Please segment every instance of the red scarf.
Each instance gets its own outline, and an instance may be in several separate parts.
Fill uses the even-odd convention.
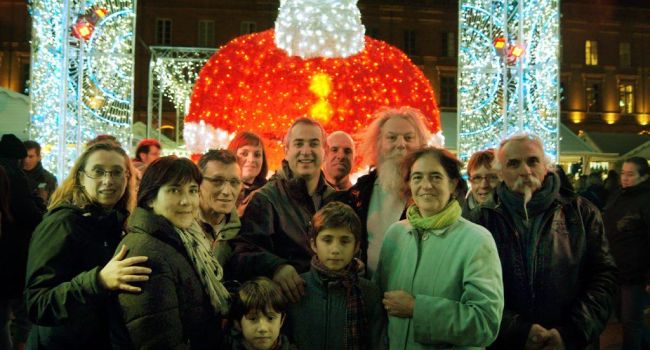
[[[367,334],[367,323],[362,293],[359,284],[358,270],[359,261],[355,258],[343,269],[336,271],[329,269],[322,264],[315,254],[311,261],[311,267],[321,275],[325,280],[332,281],[340,281],[342,285],[346,288],[347,294],[346,327],[345,326],[344,349],[349,350],[359,350],[366,349],[367,345],[361,340],[361,336]]]

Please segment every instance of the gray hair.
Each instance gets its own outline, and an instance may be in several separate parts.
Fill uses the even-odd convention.
[[[505,146],[509,143],[514,141],[521,142],[525,141],[529,141],[535,144],[541,150],[544,155],[543,161],[546,168],[550,171],[554,171],[554,170],[551,158],[545,153],[542,139],[538,136],[534,134],[527,132],[523,132],[514,134],[506,138],[501,141],[497,150],[494,165],[495,170],[501,170],[502,166],[501,161]]]

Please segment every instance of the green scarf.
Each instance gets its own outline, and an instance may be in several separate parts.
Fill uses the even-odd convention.
[[[439,229],[445,228],[453,224],[460,218],[462,211],[461,207],[457,200],[453,199],[444,207],[442,211],[432,216],[426,217],[422,217],[419,210],[415,204],[410,206],[407,211],[407,216],[408,220],[414,228],[422,230]]]

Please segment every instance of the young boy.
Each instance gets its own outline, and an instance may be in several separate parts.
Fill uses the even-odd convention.
[[[361,270],[360,261],[353,258],[360,248],[361,222],[351,207],[339,202],[332,202],[320,209],[312,219],[310,245],[315,254],[312,258],[310,271],[301,275],[305,283],[305,294],[297,304],[290,305],[287,320],[287,330],[298,349],[386,349],[385,332],[386,317],[382,306],[380,292],[377,286],[366,279],[357,276]]]
[[[239,290],[233,297],[230,312],[230,318],[234,325],[229,335],[225,337],[225,349],[234,350],[290,350],[295,349],[284,335],[279,334],[285,318],[287,304],[280,290],[275,283],[265,277],[259,277],[243,284]]]

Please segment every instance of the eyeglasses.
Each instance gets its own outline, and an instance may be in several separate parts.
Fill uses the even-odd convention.
[[[489,175],[483,176],[479,175],[475,175],[475,176],[470,177],[470,181],[473,183],[477,184],[483,182],[481,181],[486,180],[491,183],[494,183],[499,181],[499,179],[497,175]]]
[[[215,187],[221,187],[228,183],[231,187],[236,188],[240,186],[241,186],[242,182],[240,179],[236,178],[226,179],[227,178],[217,176],[213,177],[203,176],[203,179],[208,181],[212,183]]]
[[[110,171],[99,168],[96,168],[89,171],[82,171],[86,176],[92,179],[100,179],[104,178],[108,174],[112,178],[117,179],[121,179],[125,177],[128,173],[122,169],[118,169]]]

